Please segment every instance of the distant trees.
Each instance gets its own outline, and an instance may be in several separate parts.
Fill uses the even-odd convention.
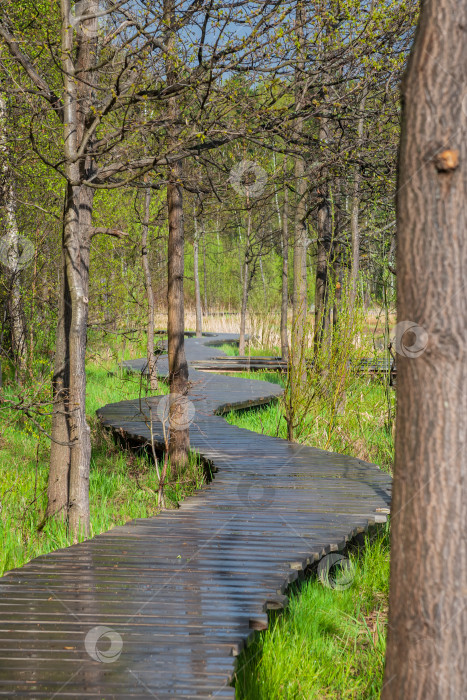
[[[281,308],[281,352],[287,357],[290,331],[308,348],[309,336],[304,326],[316,293],[315,318],[329,319],[334,281],[352,272],[354,292],[360,294],[365,270],[371,268],[372,286],[390,254],[392,207],[388,194],[394,183],[397,130],[397,80],[410,43],[416,0],[392,0],[377,9],[368,3],[300,0],[249,3],[203,0],[187,7],[175,0],[154,3],[128,2],[99,6],[95,0],[28,3],[7,1],[0,8],[1,61],[4,69],[1,137],[4,213],[15,184],[17,227],[39,243],[32,268],[4,280],[2,300],[9,311],[3,321],[2,345],[9,357],[16,357],[17,374],[35,378],[36,357],[46,378],[54,347],[52,439],[48,516],[64,517],[75,533],[87,533],[90,442],[85,403],[86,336],[89,324],[118,332],[132,323],[148,330],[148,360],[155,388],[152,321],[157,309],[169,309],[169,350],[172,393],[186,395],[188,378],[183,352],[184,303],[194,301],[198,334],[202,331],[201,307],[241,309],[242,352],[251,300],[265,308]],[[247,193],[255,183],[255,171],[246,172],[241,195],[232,186],[232,170],[245,159],[259,166],[266,182],[259,198]],[[171,461],[182,469],[189,449],[188,432],[173,430]],[[157,251],[151,203],[166,200],[157,217]],[[16,139],[9,128],[10,112],[17,125]],[[292,328],[287,327],[290,301],[294,310]],[[185,232],[194,248],[184,248]],[[3,232],[7,233],[8,217],[3,216]],[[40,313],[40,329],[32,320]]]

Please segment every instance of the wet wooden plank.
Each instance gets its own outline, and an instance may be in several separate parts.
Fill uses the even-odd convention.
[[[267,610],[287,606],[286,588],[307,567],[329,552],[341,550],[349,539],[387,516],[392,480],[375,466],[350,457],[293,444],[228,425],[220,415],[232,409],[258,405],[279,398],[283,389],[278,384],[198,372],[221,353],[212,344],[235,341],[232,335],[186,340],[195,415],[190,430],[192,444],[217,470],[214,481],[182,504],[179,510],[164,512],[155,518],[134,520],[84,543],[43,556],[0,579],[0,697],[111,698],[234,698],[234,689],[229,686],[235,667],[235,658],[256,630],[267,627]],[[154,439],[161,445],[164,435],[156,414],[160,396],[110,404],[97,413],[105,426],[126,438],[142,444],[150,439],[148,419],[152,407]],[[223,358],[216,363],[220,367],[233,366],[231,361],[271,369],[279,358]],[[125,363],[129,371],[144,371],[145,359]],[[157,362],[160,375],[167,375],[167,359],[162,355]],[[115,642],[118,653],[109,661],[104,655]],[[374,371],[386,371],[379,364]]]

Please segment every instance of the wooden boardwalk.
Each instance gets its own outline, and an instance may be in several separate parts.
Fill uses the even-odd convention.
[[[81,544],[43,556],[0,579],[0,696],[11,698],[148,698],[169,699],[235,698],[234,689],[229,685],[235,669],[235,658],[255,630],[267,627],[267,609],[284,607],[286,587],[314,561],[344,546],[347,540],[373,523],[385,520],[390,497],[391,479],[376,467],[356,459],[290,443],[230,426],[219,414],[232,407],[261,404],[280,395],[279,385],[247,379],[219,376],[190,370],[195,417],[190,427],[192,445],[218,468],[214,480],[179,508],[150,519],[133,521]],[[107,405],[98,412],[105,425],[138,441],[150,439],[146,418],[150,409],[157,420],[158,398]],[[214,340],[191,338],[186,343],[188,359],[194,362],[221,354],[208,345]],[[156,439],[162,441],[161,424],[154,422]],[[142,369],[144,361],[129,363],[132,369]],[[161,373],[167,372],[166,359],[160,359]],[[220,342],[232,336],[221,335]]]

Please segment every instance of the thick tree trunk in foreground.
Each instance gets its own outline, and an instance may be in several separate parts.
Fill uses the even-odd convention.
[[[467,276],[467,124],[465,89],[467,74],[467,4],[462,0],[423,1],[417,37],[403,86],[404,110],[400,156],[397,211],[397,246],[398,322],[396,338],[398,382],[395,472],[393,498],[389,630],[383,700],[458,700],[465,697],[467,664],[467,490],[467,309],[465,287]]]
[[[194,274],[195,296],[196,318],[196,337],[202,337],[202,318],[201,295],[200,290],[199,267],[199,239],[198,224],[196,214],[196,210],[194,213],[194,220],[195,230],[193,243],[194,263]]]
[[[151,390],[156,390],[158,387],[156,360],[154,352],[154,324],[155,314],[154,295],[151,271],[148,256],[148,240],[150,213],[151,191],[149,187],[146,187],[144,195],[144,208],[142,228],[142,245],[141,252],[143,272],[144,272],[145,286],[148,308],[147,337],[147,367]]]
[[[168,242],[168,343],[169,377],[171,398],[169,419],[170,431],[169,453],[173,470],[179,474],[187,463],[190,445],[189,436],[189,427],[186,423],[185,414],[187,409],[186,398],[188,390],[188,368],[184,346],[184,294],[183,290],[184,272],[184,233],[182,177],[182,161],[177,161],[170,169],[167,190],[169,235]]]
[[[283,360],[288,361],[289,352],[288,343],[288,276],[289,254],[288,216],[288,189],[286,185],[284,189],[284,196],[282,218],[282,283],[281,306],[281,355]]]

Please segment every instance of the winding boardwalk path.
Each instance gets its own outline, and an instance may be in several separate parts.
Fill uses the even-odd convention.
[[[231,426],[218,414],[236,406],[257,405],[279,396],[280,386],[256,380],[218,376],[190,370],[191,396],[196,413],[190,429],[192,445],[218,469],[213,481],[176,509],[147,520],[135,520],[78,545],[42,556],[0,579],[0,696],[40,698],[150,698],[167,699],[235,698],[234,690],[229,684],[235,669],[235,658],[254,631],[267,627],[267,609],[284,607],[286,588],[307,566],[329,552],[342,548],[347,540],[376,522],[384,521],[390,498],[390,478],[376,467],[353,458],[290,443]],[[151,437],[144,417],[152,406],[156,418],[158,398],[107,405],[98,412],[103,424],[130,438],[145,441]],[[213,338],[191,339],[185,344],[190,363],[221,353],[209,346]],[[155,439],[162,441],[161,424],[155,421]],[[132,369],[143,369],[143,361],[128,363]],[[167,372],[166,359],[161,360],[160,371]],[[233,337],[219,334],[219,343]]]

